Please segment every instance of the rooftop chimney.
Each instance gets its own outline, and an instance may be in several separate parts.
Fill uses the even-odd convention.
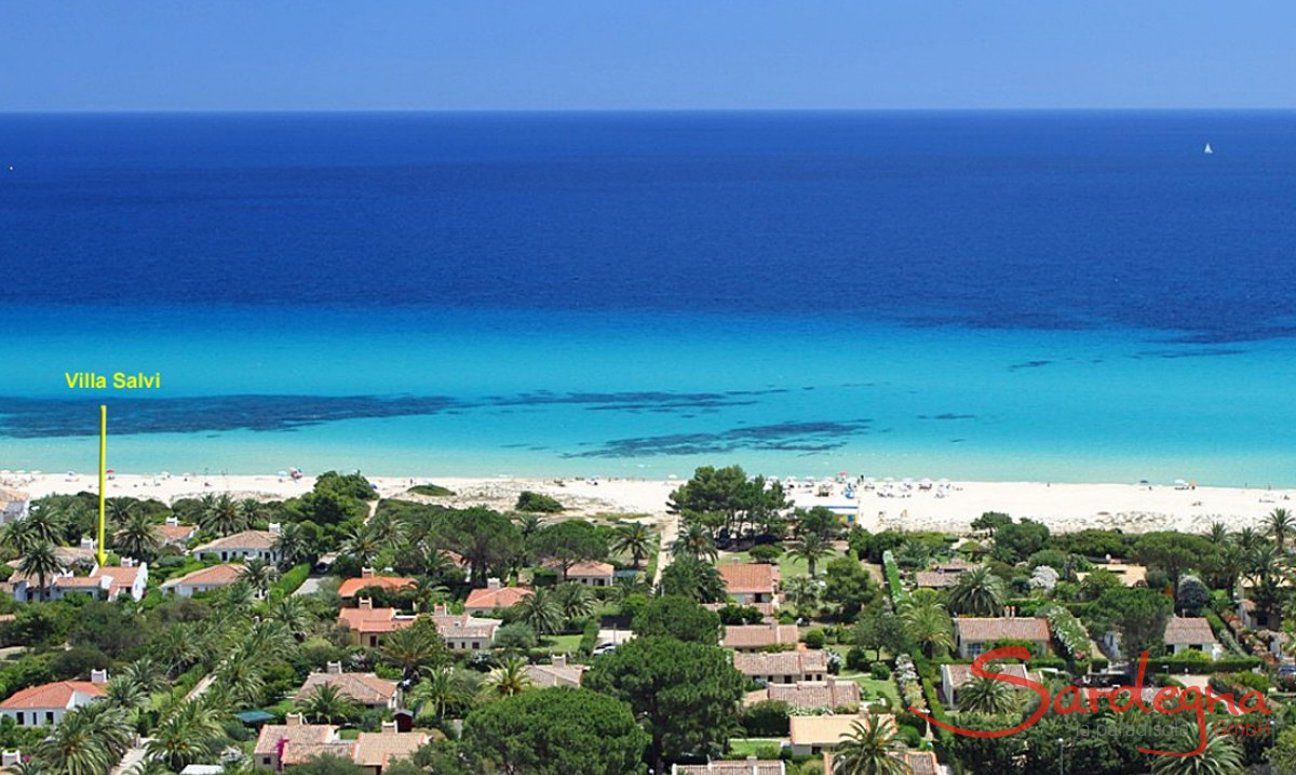
[[[108,680],[108,675],[107,670],[96,669],[91,671],[90,676],[90,681],[92,684],[101,685],[107,684]]]
[[[358,608],[365,610],[373,610],[373,602],[372,598],[368,597],[363,597],[358,600]]]
[[[434,606],[434,615],[439,616],[444,616],[448,615],[448,607],[444,604],[438,604]]]
[[[361,578],[373,578],[375,574],[373,568],[366,567],[361,569]]]
[[[282,531],[282,527],[281,523],[275,522],[273,523],[269,523],[268,528],[269,532],[275,535],[280,535]]]
[[[166,518],[165,523],[168,526],[175,527],[179,527],[179,518],[174,516],[170,516]]]
[[[486,588],[490,590],[495,590],[500,589],[502,585],[500,579],[492,577],[487,579],[487,584]]]
[[[327,663],[326,672],[334,675],[343,673],[342,663],[339,661],[334,662],[332,661]]]
[[[21,763],[21,750],[5,750],[0,753],[0,767],[6,768],[17,765]]]
[[[552,658],[552,666],[560,668],[565,668],[567,665],[567,654],[555,654]]]
[[[394,721],[385,721],[381,723],[381,730],[382,734],[397,733],[397,723]]]
[[[304,724],[304,716],[300,713],[290,713],[285,715],[285,724],[288,726],[300,726]]]

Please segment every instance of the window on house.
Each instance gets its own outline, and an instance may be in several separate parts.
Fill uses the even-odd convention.
[[[45,714],[45,719],[47,724],[54,724],[54,712],[48,710]]]
[[[16,717],[17,724],[21,726],[25,724],[24,713],[22,712],[17,712]]]

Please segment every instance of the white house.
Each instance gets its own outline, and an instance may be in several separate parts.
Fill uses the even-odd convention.
[[[92,670],[91,681],[63,681],[35,686],[19,691],[0,703],[0,715],[10,717],[18,726],[53,726],[59,724],[68,712],[84,706],[106,695],[103,686],[107,683],[107,672]]]
[[[237,581],[242,572],[242,566],[223,564],[200,569],[180,577],[168,580],[161,585],[163,591],[185,597],[191,597],[196,594],[206,592],[225,587]]]
[[[112,601],[124,595],[128,595],[137,602],[146,594],[148,579],[148,568],[146,563],[135,565],[131,559],[123,559],[123,566],[96,566],[88,576],[61,575],[49,583],[51,599],[61,599],[72,594],[88,594],[98,599]]]
[[[1173,616],[1167,622],[1164,633],[1164,642],[1168,650],[1176,655],[1191,651],[1204,653],[1216,660],[1223,654],[1223,648],[1216,639],[1207,619],[1200,617],[1181,617]]]
[[[217,557],[223,562],[238,560],[262,559],[277,564],[281,557],[277,547],[279,536],[278,525],[272,525],[270,530],[248,530],[219,538],[193,548],[191,554],[198,558],[209,555]]]
[[[0,487],[0,524],[5,524],[26,518],[29,512],[29,500],[26,494],[18,491]]]

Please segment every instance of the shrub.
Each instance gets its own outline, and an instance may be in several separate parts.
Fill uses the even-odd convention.
[[[823,630],[818,628],[812,628],[805,633],[802,639],[809,649],[823,649],[826,642],[826,636]]]
[[[1055,605],[1051,605],[1040,609],[1050,626],[1054,639],[1067,657],[1073,660],[1083,660],[1088,657],[1090,638],[1082,623],[1068,609]]]
[[[753,704],[745,708],[742,712],[740,722],[750,737],[779,737],[786,736],[789,732],[789,705],[784,701],[765,700]]]
[[[593,617],[586,621],[579,647],[580,652],[587,656],[591,655],[596,645],[599,631],[599,622],[597,618]]]
[[[536,513],[557,513],[563,511],[563,506],[555,499],[549,496],[531,491],[523,491],[519,496],[515,505],[515,510],[523,512]]]
[[[454,491],[439,485],[429,483],[425,484],[414,485],[407,490],[408,493],[433,497],[443,497],[455,495]]]
[[[871,677],[878,680],[885,680],[891,678],[891,671],[888,666],[880,662],[873,664],[870,669]]]
[[[753,547],[748,552],[749,558],[755,562],[768,564],[773,562],[784,552],[778,547],[771,544],[766,544]]]
[[[864,671],[870,669],[870,661],[865,650],[857,645],[849,649],[845,658],[845,665],[847,669],[857,671]]]

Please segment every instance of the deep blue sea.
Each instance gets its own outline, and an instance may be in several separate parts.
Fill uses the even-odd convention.
[[[1185,478],[1217,484],[1296,484],[1296,113],[1002,113],[0,115],[0,468],[89,471],[95,465],[96,404],[110,405],[113,467],[126,472],[360,468],[370,473],[687,475],[696,464],[737,462],[768,474],[1128,481]],[[163,372],[163,389],[141,394],[68,390],[64,371]]]

